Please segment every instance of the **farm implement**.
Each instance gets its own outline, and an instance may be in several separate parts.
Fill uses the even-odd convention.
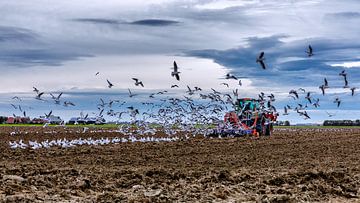
[[[273,129],[273,123],[277,118],[277,114],[274,112],[265,110],[262,106],[259,100],[248,98],[237,99],[235,106],[235,110],[225,114],[223,123],[220,123],[212,132],[209,136],[212,137],[238,137],[247,135],[260,136],[271,136]]]

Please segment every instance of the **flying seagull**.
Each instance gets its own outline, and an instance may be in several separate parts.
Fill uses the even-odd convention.
[[[16,96],[12,97],[12,99],[16,99],[20,101],[22,101],[20,97]]]
[[[33,91],[37,93],[39,93],[39,90],[35,87],[33,87]]]
[[[144,86],[143,84],[142,81],[138,81],[140,80],[136,78],[132,78],[135,82],[136,87],[137,86],[141,85],[143,88]]]
[[[339,107],[341,103],[341,99],[340,101],[339,97],[336,97],[334,101],[334,103],[337,103],[337,107]]]
[[[114,86],[107,78],[108,88],[110,88]]]
[[[229,73],[226,74],[226,79],[233,79],[237,80],[237,77],[233,75],[232,75]]]
[[[314,55],[313,53],[313,49],[310,44],[308,47],[308,50],[305,52],[309,55],[307,56],[310,57]]]
[[[96,72],[95,76],[99,75],[100,72]]]
[[[261,52],[257,58],[256,61],[257,63],[261,63],[260,64],[263,69],[267,69],[266,68],[264,61],[265,60],[264,56],[264,52]]]
[[[356,88],[357,87],[352,87],[351,89],[350,87],[351,93],[351,95],[354,96]]]
[[[284,115],[289,115],[287,107],[285,105],[284,110],[283,116]]]
[[[324,78],[324,88],[328,88],[329,87],[328,82],[326,78]]]
[[[129,88],[128,87],[129,96],[130,98],[137,95],[138,94],[133,94]]]
[[[45,93],[43,92],[39,93],[38,93],[36,97],[35,98],[35,99],[40,100],[42,100],[41,96]]]
[[[171,74],[172,78],[173,77],[175,76],[178,81],[180,80],[179,73],[181,72],[178,71],[178,67],[176,61],[174,61],[173,64],[173,69],[174,69],[172,73]]]

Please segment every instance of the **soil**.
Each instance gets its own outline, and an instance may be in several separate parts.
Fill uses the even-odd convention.
[[[120,133],[108,129],[84,132],[79,128],[47,127],[1,127],[0,132],[1,139],[0,148],[0,202],[145,202],[360,202],[360,129],[345,128],[297,129],[276,128],[272,136],[255,139],[251,137],[213,139],[197,136],[173,142],[148,142],[124,143],[95,146],[79,146],[71,148],[54,147],[47,149],[10,149],[8,141],[49,140],[63,138],[71,139],[93,137],[91,138],[122,137]],[[161,132],[155,136],[165,137]]]

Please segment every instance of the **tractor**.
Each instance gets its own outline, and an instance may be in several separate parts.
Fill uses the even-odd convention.
[[[234,111],[227,112],[224,117],[224,122],[219,124],[213,131],[209,136],[212,137],[230,137],[228,136],[236,137],[248,135],[259,136],[268,136],[272,135],[273,129],[273,122],[275,122],[278,114],[275,112],[265,110],[261,104],[260,100],[249,98],[242,98],[236,100]]]

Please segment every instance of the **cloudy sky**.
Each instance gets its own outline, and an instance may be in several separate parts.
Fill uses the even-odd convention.
[[[106,1],[94,0],[59,1],[40,0],[22,1],[0,1],[0,11],[2,18],[0,25],[0,67],[1,71],[0,102],[0,113],[7,116],[20,113],[9,104],[22,105],[31,117],[41,115],[51,109],[66,119],[81,112],[94,112],[100,97],[106,99],[122,99],[127,102],[127,87],[140,94],[139,100],[146,100],[148,94],[156,91],[170,89],[171,84],[177,84],[181,87],[168,94],[180,94],[187,86],[200,86],[206,91],[212,88],[224,92],[239,88],[240,96],[249,97],[257,97],[258,92],[273,93],[277,97],[276,106],[281,111],[285,104],[296,105],[305,101],[295,101],[288,96],[288,90],[302,88],[311,91],[314,98],[319,98],[321,107],[317,109],[311,108],[307,111],[313,119],[305,121],[294,113],[280,118],[294,123],[305,122],[320,122],[328,117],[326,112],[337,114],[331,119],[360,119],[360,91],[352,97],[349,89],[342,88],[344,82],[339,72],[346,70],[350,87],[360,87],[360,28],[360,4],[358,0],[305,0],[301,1],[291,0],[159,0]],[[52,104],[48,93],[55,93],[65,92],[62,99],[76,103],[77,107],[64,107]],[[178,84],[170,75],[172,63],[176,59],[181,72],[181,80]],[[263,71],[254,60],[261,51],[265,52],[267,69]],[[236,82],[223,80],[226,73],[230,73],[242,78],[243,86],[238,86]],[[34,99],[33,86],[46,93],[45,97],[49,100],[42,102]],[[325,76],[331,87],[323,97],[319,88]],[[144,83],[146,88],[138,88],[133,85],[132,77],[139,77]],[[314,56],[310,58],[304,53],[310,43],[314,49]],[[337,96],[343,100],[341,105],[338,109],[333,101]],[[106,78],[115,85],[112,89],[107,88]],[[229,82],[231,89],[221,86],[221,82]],[[18,95],[23,101],[11,99]],[[101,73],[95,76],[96,71]]]

